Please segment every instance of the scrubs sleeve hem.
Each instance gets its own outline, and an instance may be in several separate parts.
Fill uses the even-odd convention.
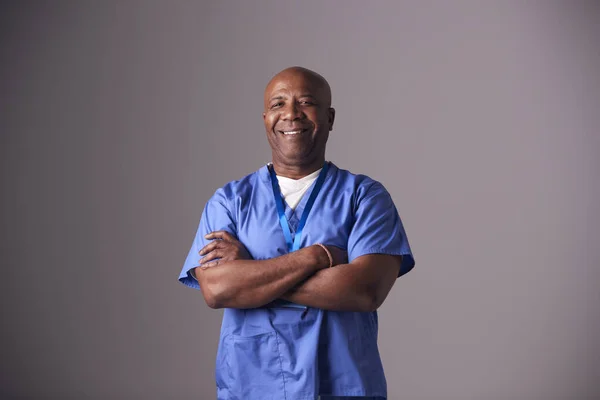
[[[199,286],[198,282],[192,274],[191,270],[196,267],[192,267],[184,273],[181,274],[178,279],[179,282],[191,288],[195,289],[200,290],[200,286]]]

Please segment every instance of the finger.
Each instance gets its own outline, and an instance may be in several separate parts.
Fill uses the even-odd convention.
[[[219,231],[214,231],[206,235],[205,236],[206,239],[219,239],[223,240],[228,241],[236,240],[234,236],[228,232],[223,230]]]
[[[218,266],[219,264],[219,260],[215,260],[202,265],[200,268],[205,269]]]
[[[199,260],[200,264],[202,265],[217,258],[222,258],[222,252],[218,249],[210,252],[205,256],[203,258]]]
[[[221,247],[222,243],[222,241],[218,240],[214,240],[216,241],[211,242],[205,246],[199,251],[199,255],[203,255],[209,253],[209,252]]]

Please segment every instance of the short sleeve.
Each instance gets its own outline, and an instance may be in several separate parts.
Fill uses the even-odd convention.
[[[227,206],[227,200],[219,189],[207,203],[203,211],[196,234],[182,269],[179,276],[179,281],[188,286],[197,289],[201,288],[193,275],[191,275],[191,270],[198,266],[198,261],[201,258],[198,253],[210,240],[205,239],[204,236],[212,231],[225,230],[237,237],[235,223]]]
[[[355,210],[355,221],[348,242],[348,253],[349,261],[366,254],[376,254],[399,255],[403,256],[399,276],[408,272],[414,267],[415,263],[405,230],[396,208],[387,190],[379,182],[374,182],[368,189],[363,196],[359,196]]]

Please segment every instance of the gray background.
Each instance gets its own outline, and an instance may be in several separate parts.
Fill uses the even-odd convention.
[[[261,119],[263,87],[275,72],[290,65],[303,65],[322,73],[332,84],[337,117],[327,157],[341,167],[369,175],[383,182],[392,194],[407,229],[417,262],[416,269],[398,281],[380,312],[380,346],[392,399],[600,399],[599,237],[600,169],[600,9],[598,1],[419,1],[398,1],[280,1],[75,1],[1,2],[0,47],[1,304],[0,391],[2,398],[129,399],[214,399],[213,369],[221,312],[207,309],[200,294],[177,283],[176,279],[192,240],[203,205],[218,186],[256,170],[271,158]]]

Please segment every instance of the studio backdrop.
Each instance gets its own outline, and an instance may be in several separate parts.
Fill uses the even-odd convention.
[[[379,346],[386,372],[390,399],[600,399],[599,226],[600,31],[598,2],[588,1],[193,1],[62,1],[4,1],[0,6],[0,89],[1,269],[0,398],[13,399],[214,399],[214,364],[222,312],[207,308],[201,294],[176,282],[193,238],[204,204],[219,186],[257,170],[271,159],[261,117],[263,88],[275,72],[294,64],[322,73],[331,84],[337,116],[326,157],[340,167],[381,180],[393,197],[406,228],[417,264],[414,270],[398,280],[380,311]]]

